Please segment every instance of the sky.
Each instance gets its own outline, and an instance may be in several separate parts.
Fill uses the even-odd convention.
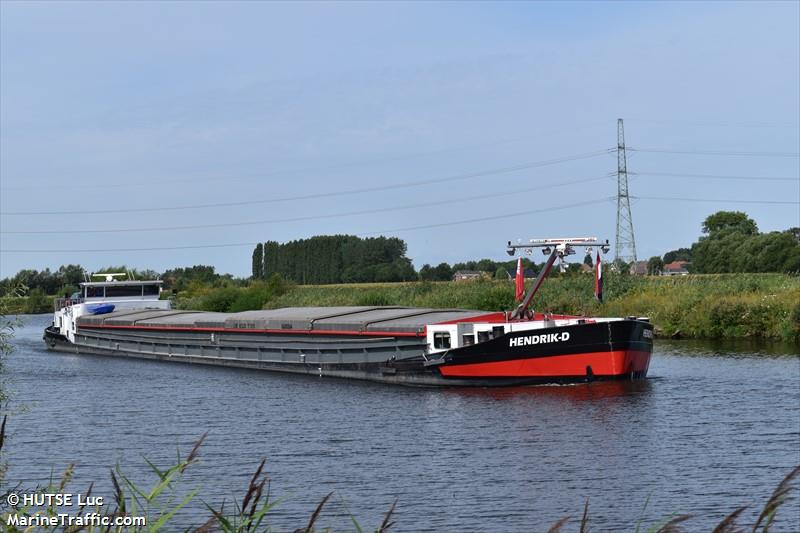
[[[283,242],[323,234],[386,235],[404,238],[415,266],[486,258],[505,260],[505,242],[545,237],[596,236],[614,243],[616,224],[617,118],[623,118],[637,256],[642,259],[690,244],[698,238],[703,218],[720,209],[745,211],[764,232],[800,225],[800,2],[561,2],[509,3],[43,2],[0,2],[0,7],[0,279],[21,270],[78,263],[90,270],[112,265],[159,270],[202,263],[237,276],[249,276],[254,243],[269,240]]]

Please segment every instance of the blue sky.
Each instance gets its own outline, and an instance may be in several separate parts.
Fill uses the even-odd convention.
[[[504,256],[505,241],[550,236],[592,235],[613,240],[615,228],[615,154],[605,154],[539,166],[535,163],[596,152],[616,145],[616,118],[624,117],[627,143],[632,148],[695,152],[727,152],[723,155],[634,151],[629,154],[633,208],[638,256],[646,258],[695,241],[703,218],[718,209],[744,210],[767,232],[800,225],[800,6],[797,2],[593,3],[133,3],[1,2],[0,7],[0,278],[20,270],[80,263],[90,269],[115,264],[158,269],[210,263],[222,272],[249,275],[251,246],[191,248],[197,246],[295,239],[331,233],[396,235],[406,240],[414,265]],[[159,208],[240,203],[245,205],[163,210]],[[746,180],[697,176],[739,176]],[[153,230],[180,226],[220,226]]]

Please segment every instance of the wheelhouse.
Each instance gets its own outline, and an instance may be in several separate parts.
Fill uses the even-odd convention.
[[[160,299],[161,287],[164,281],[158,280],[150,281],[120,281],[86,282],[80,284],[81,288],[80,297],[87,302],[92,302],[123,299],[126,300],[156,300]]]

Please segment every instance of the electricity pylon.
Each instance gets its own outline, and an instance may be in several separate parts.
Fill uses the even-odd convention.
[[[618,144],[617,148],[618,162],[618,180],[617,213],[615,249],[615,263],[623,262],[632,263],[637,261],[633,224],[630,205],[626,159],[623,119],[619,118],[618,123]]]

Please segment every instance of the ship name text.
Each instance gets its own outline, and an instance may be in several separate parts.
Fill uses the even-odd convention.
[[[559,333],[552,333],[510,338],[509,341],[509,347],[516,347],[556,342],[563,342],[569,340],[570,336],[569,332],[564,331]]]

